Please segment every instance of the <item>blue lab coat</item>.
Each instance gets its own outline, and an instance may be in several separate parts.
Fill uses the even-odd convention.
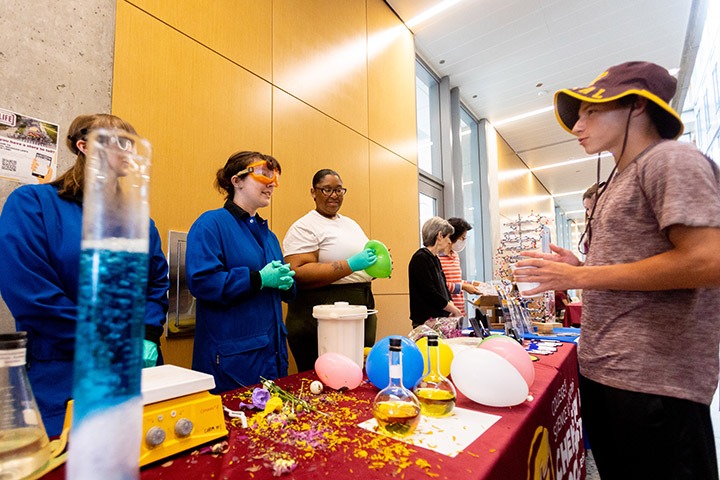
[[[30,382],[48,434],[52,436],[60,434],[65,413],[65,404],[72,394],[80,251],[82,232],[82,198],[60,197],[56,188],[51,185],[28,185],[20,187],[10,194],[0,216],[0,292],[15,320],[17,331],[27,331],[28,338],[27,357],[27,369]],[[169,287],[168,268],[157,229],[151,219],[149,255],[149,275],[145,321],[147,339],[159,342],[168,307],[167,291]]]
[[[222,392],[258,383],[261,377],[273,379],[287,375],[288,357],[286,340],[287,332],[282,319],[281,301],[288,301],[295,296],[295,284],[287,291],[271,288],[260,288],[259,271],[272,260],[284,260],[277,237],[268,228],[267,221],[258,216],[251,216],[229,200],[223,208],[206,212],[195,221],[188,233],[186,255],[186,271],[188,287],[197,300],[195,337],[192,369],[214,375],[216,386],[213,392]]]

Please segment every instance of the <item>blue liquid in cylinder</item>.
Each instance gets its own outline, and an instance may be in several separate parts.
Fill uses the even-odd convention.
[[[114,406],[141,394],[142,344],[144,337],[144,327],[148,262],[148,252],[87,248],[81,250],[76,341],[74,387],[73,391],[74,403],[73,421],[75,426],[94,411]]]

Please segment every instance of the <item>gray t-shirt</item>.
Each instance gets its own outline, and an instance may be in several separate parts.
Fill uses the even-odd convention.
[[[658,291],[588,290],[583,291],[583,318],[579,354],[580,372],[588,378],[603,384],[622,389],[681,398],[709,405],[718,384],[718,345],[720,341],[720,289],[681,289]],[[599,199],[592,222],[592,238],[585,265],[607,265],[633,262],[670,250],[673,246],[667,236],[667,227],[679,224],[696,227],[720,227],[720,195],[717,170],[692,144],[671,141],[664,141],[648,149],[612,180]]]

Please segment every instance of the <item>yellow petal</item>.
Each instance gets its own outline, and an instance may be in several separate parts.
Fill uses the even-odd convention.
[[[275,411],[282,409],[283,405],[282,400],[278,397],[272,396],[266,404],[263,412],[264,416]]]

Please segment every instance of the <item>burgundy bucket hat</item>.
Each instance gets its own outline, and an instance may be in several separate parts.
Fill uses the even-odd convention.
[[[589,86],[569,89],[563,89],[556,92],[554,99],[556,117],[561,126],[570,133],[578,119],[579,108],[582,101],[593,103],[605,103],[633,94],[641,96],[656,104],[659,108],[653,115],[653,120],[662,138],[675,139],[682,134],[684,127],[679,115],[669,104],[676,91],[677,81],[665,68],[650,62],[635,62],[625,63],[611,67],[597,77]]]

